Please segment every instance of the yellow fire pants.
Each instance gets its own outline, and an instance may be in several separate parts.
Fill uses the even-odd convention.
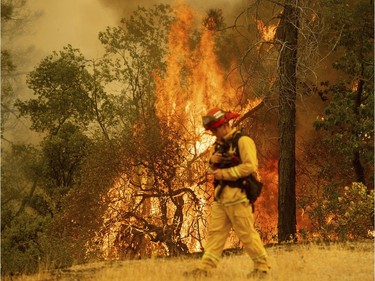
[[[245,252],[250,256],[254,263],[254,269],[265,271],[269,272],[270,266],[268,260],[266,251],[258,233],[254,226],[254,218],[251,205],[247,200],[243,202],[227,206],[215,201],[212,205],[210,222],[208,230],[208,239],[205,246],[205,250],[199,266],[200,269],[209,270],[216,267],[220,259],[229,232],[232,227],[243,244]]]

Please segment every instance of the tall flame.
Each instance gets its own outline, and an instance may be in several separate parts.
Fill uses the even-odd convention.
[[[179,130],[187,140],[190,158],[197,157],[207,150],[214,140],[213,136],[205,133],[201,123],[201,117],[210,107],[219,107],[225,110],[234,110],[240,114],[245,112],[258,104],[260,100],[248,101],[244,104],[242,92],[232,87],[219,63],[215,53],[215,41],[214,32],[207,29],[203,30],[199,41],[195,48],[191,47],[190,36],[194,26],[194,13],[187,5],[180,5],[176,11],[177,20],[171,28],[168,41],[169,53],[167,59],[167,69],[165,77],[156,76],[156,110],[159,118],[166,121],[168,125]],[[123,176],[111,189],[107,195],[111,202],[105,215],[103,228],[94,243],[99,242],[99,247],[105,258],[118,258],[121,254],[115,250],[119,233],[128,233],[142,237],[139,229],[127,229],[128,225],[132,225],[131,220],[124,222],[119,217],[122,209],[126,208],[126,204],[134,199],[126,191],[129,185],[142,186],[144,191],[149,183],[149,175],[139,167],[134,176]],[[208,183],[204,186],[199,186],[194,182],[189,187],[200,197],[201,203],[194,211],[200,211],[202,215],[207,216],[206,208],[212,198],[207,195],[207,188],[211,192],[213,188],[212,184]],[[149,197],[143,204],[143,215],[153,221],[158,221],[157,216],[153,216],[155,202]],[[184,238],[190,250],[199,250],[202,246],[189,236],[190,230],[184,228],[186,224],[182,228],[186,233]],[[189,204],[188,199],[184,199],[185,220],[195,221],[197,217],[189,212]],[[204,172],[204,166],[196,166]]]
[[[215,55],[215,48],[214,33],[208,29],[204,30],[200,41],[195,49],[191,48],[189,42],[194,16],[189,7],[183,5],[178,8],[177,13],[178,19],[176,23],[172,26],[169,39],[169,55],[167,59],[168,68],[166,77],[162,79],[157,77],[157,102],[156,106],[159,117],[166,119],[188,130],[195,129],[201,129],[201,115],[211,107],[218,106],[227,109],[231,109],[238,105],[238,101],[236,92],[224,78],[224,74]]]

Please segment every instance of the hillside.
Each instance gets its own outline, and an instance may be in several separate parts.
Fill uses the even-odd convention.
[[[370,241],[344,244],[275,246],[267,248],[273,268],[267,280],[288,281],[340,281],[344,280],[363,281],[374,281],[374,245],[372,240]],[[6,278],[2,280],[31,281],[53,281],[57,280],[68,281],[110,281],[146,281],[167,280],[172,281],[195,280],[191,278],[182,277],[184,271],[193,269],[199,260],[192,258],[172,258],[170,259],[159,259],[124,261],[94,263],[76,266],[67,269],[46,273],[42,273],[32,276],[22,276],[10,278]],[[246,274],[252,270],[252,263],[246,255],[228,255],[223,258],[218,269],[213,272],[211,276],[203,279],[209,281],[237,281],[246,279]]]

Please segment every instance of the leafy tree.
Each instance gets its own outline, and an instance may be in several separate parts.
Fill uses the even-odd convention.
[[[108,190],[118,182],[119,178],[123,177],[121,170],[122,165],[126,166],[130,163],[127,158],[123,157],[124,148],[118,140],[107,140],[102,139],[92,141],[87,148],[87,156],[80,166],[80,177],[75,188],[69,189],[64,197],[62,197],[60,203],[62,211],[55,214],[54,219],[47,231],[48,236],[52,237],[56,240],[64,243],[68,258],[83,262],[89,258],[101,256],[99,252],[93,251],[93,246],[88,247],[89,243],[101,229],[103,222],[103,215],[107,208]],[[59,257],[60,261],[64,256]]]
[[[163,67],[160,61],[164,53],[160,51],[165,47],[166,29],[162,29],[172,21],[167,15],[170,11],[168,6],[159,6],[158,11],[160,18],[144,9],[140,9],[136,14],[139,21],[135,19],[122,21],[130,32],[126,33],[126,45],[117,45],[125,38],[118,38],[121,30],[108,31],[106,35],[102,34],[101,38],[107,47],[107,56],[98,63],[86,60],[78,50],[69,45],[42,60],[36,69],[28,75],[27,83],[37,97],[26,101],[19,100],[16,104],[21,116],[30,116],[32,123],[32,129],[38,132],[46,132],[47,135],[41,145],[43,165],[41,171],[44,177],[41,186],[48,200],[48,213],[54,218],[41,236],[43,247],[52,251],[59,250],[47,241],[49,236],[54,237],[53,243],[62,245],[79,243],[83,246],[94,234],[95,225],[100,221],[100,207],[98,202],[103,200],[101,196],[106,196],[106,192],[113,183],[114,172],[119,176],[118,169],[114,165],[112,171],[104,166],[100,173],[93,175],[91,172],[93,167],[88,164],[81,170],[84,159],[90,160],[98,153],[90,150],[90,158],[87,158],[89,139],[82,132],[88,133],[94,123],[98,125],[108,143],[94,146],[97,150],[108,146],[112,160],[117,159],[116,141],[110,141],[110,130],[115,130],[120,123],[126,131],[121,133],[129,134],[130,124],[148,122],[149,118],[157,120],[153,108],[154,103],[153,80],[154,70]],[[101,83],[121,82],[124,86],[120,95],[107,95]],[[69,220],[69,224],[64,227],[65,218],[75,214],[76,208],[72,208],[71,202],[76,202],[81,198],[79,206],[92,203],[91,208],[85,212],[80,211],[78,216]],[[118,57],[112,55],[124,51],[124,67],[117,68]],[[82,255],[82,251],[75,251],[68,245],[74,254]],[[102,159],[98,159],[97,165],[105,164]],[[71,240],[62,234],[71,234]],[[100,179],[92,182],[100,174]],[[92,217],[88,224],[84,221]],[[79,241],[74,237],[83,237]],[[85,229],[86,235],[81,236]],[[112,136],[118,139],[118,134]],[[98,188],[92,189],[93,184]]]
[[[89,144],[88,138],[82,134],[76,126],[66,123],[61,128],[57,134],[47,137],[42,143],[40,150],[30,146],[12,146],[13,150],[6,153],[2,167],[2,213],[1,227],[2,231],[2,254],[7,262],[2,264],[4,273],[10,273],[33,272],[37,270],[40,262],[47,262],[49,258],[54,257],[59,265],[70,263],[70,257],[60,245],[66,246],[68,238],[55,235],[50,230],[54,222],[54,217],[63,211],[63,200],[68,192],[80,183],[80,171],[83,161],[86,157]]]
[[[10,228],[6,228],[2,233],[1,243],[2,259],[2,275],[8,274],[11,275],[25,273],[34,273],[38,268],[41,256],[43,256],[43,250],[38,240],[39,234],[44,231],[46,224],[46,219],[42,217],[25,213],[23,213],[14,219]]]
[[[365,229],[372,229],[367,223],[373,221],[373,216],[371,204],[367,204],[366,196],[371,194],[373,187],[373,90],[373,28],[368,23],[373,17],[373,7],[368,1],[326,1],[322,4],[320,12],[325,22],[325,28],[321,34],[322,49],[332,49],[332,63],[331,76],[339,78],[321,82],[318,93],[327,106],[314,123],[316,131],[315,136],[305,150],[305,158],[300,160],[305,163],[301,178],[301,186],[306,186],[300,191],[299,204],[310,216],[315,235],[323,239],[352,239],[367,236]],[[350,215],[342,217],[348,210],[343,213],[342,208],[349,208],[343,204],[346,200],[339,201],[338,198],[345,198],[349,188],[353,203],[362,211],[349,212]],[[359,212],[366,214],[367,218],[361,217],[363,222],[350,223],[357,220]],[[356,223],[363,224],[364,228],[357,232],[352,229]],[[367,195],[362,195],[363,186],[367,186]]]
[[[328,142],[333,150],[345,157],[346,161],[351,162],[355,176],[354,181],[371,184],[373,180],[373,169],[368,167],[373,167],[373,140],[374,128],[373,119],[374,101],[373,97],[374,87],[373,81],[374,77],[373,43],[374,33],[373,27],[369,22],[373,17],[373,5],[367,1],[329,1],[325,6],[331,34],[340,28],[336,49],[337,57],[333,65],[346,78],[344,82],[340,79],[337,83],[323,82],[324,88],[320,94],[326,98],[331,97],[329,103],[320,119],[315,122],[316,129],[326,131],[324,141]]]
[[[334,241],[338,240],[342,241],[364,239],[371,237],[371,232],[373,228],[374,206],[373,195],[373,190],[368,191],[366,186],[361,183],[353,182],[351,185],[340,188],[329,183],[322,188],[322,192],[318,195],[320,200],[314,200],[312,204],[306,209],[307,213],[310,217],[312,226],[311,230],[315,239],[329,240]]]
[[[64,123],[56,135],[51,135],[45,138],[42,143],[42,156],[44,161],[43,174],[45,178],[45,188],[48,193],[53,199],[53,205],[59,205],[59,199],[75,186],[79,184],[80,178],[80,172],[81,166],[86,157],[90,141],[87,136],[83,135],[79,128],[70,123]]]
[[[30,146],[22,145],[14,145],[10,151],[5,151],[2,156],[2,175],[1,179],[2,189],[1,195],[2,207],[2,214],[1,228],[3,231],[6,227],[10,227],[14,218],[23,213],[35,195],[38,184],[42,175],[41,170],[41,160],[38,154],[38,150]]]
[[[24,145],[14,145],[9,150],[3,151],[1,167],[2,169],[1,186],[1,234],[2,274],[29,272],[33,272],[37,269],[39,258],[42,254],[42,250],[38,240],[38,236],[48,221],[49,215],[46,197],[40,187],[40,183],[42,179],[41,165],[41,158],[37,149]]]
[[[26,101],[17,101],[16,106],[20,112],[20,116],[29,116],[32,122],[31,128],[38,132],[47,132],[51,134],[56,134],[64,123],[69,122],[81,127],[83,130],[87,130],[89,125],[95,122],[100,125],[101,130],[104,136],[108,138],[108,134],[106,130],[106,121],[112,117],[111,115],[104,116],[101,112],[101,106],[105,107],[108,102],[108,98],[105,94],[98,80],[95,80],[95,75],[89,73],[90,62],[83,57],[79,50],[69,45],[59,52],[55,52],[51,55],[43,59],[36,69],[28,75],[27,83],[30,89],[32,89],[37,98]]]
[[[105,32],[99,33],[99,38],[106,50],[106,54],[101,64],[103,77],[109,82],[116,81],[116,83],[121,85],[119,90],[118,103],[122,109],[117,111],[124,125],[128,128],[137,120],[142,119],[144,123],[150,118],[154,118],[155,86],[155,76],[165,71],[165,56],[166,52],[169,27],[175,18],[169,5],[156,5],[151,9],[147,9],[139,7],[128,19],[122,19],[121,26],[115,27],[108,27]]]

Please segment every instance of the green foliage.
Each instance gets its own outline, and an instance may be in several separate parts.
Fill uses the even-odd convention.
[[[72,249],[67,246],[74,244],[69,236],[62,238],[56,235],[54,237],[48,230],[51,223],[51,217],[45,216],[32,215],[29,213],[24,213],[13,219],[11,227],[5,229],[2,233],[1,243],[2,263],[2,274],[36,273],[40,268],[47,269],[72,265]]]
[[[51,217],[50,207],[47,202],[45,194],[39,184],[42,180],[42,163],[40,152],[35,147],[23,145],[15,145],[3,152],[2,159],[1,198],[1,232],[2,274],[30,272],[35,272],[38,268],[39,262],[44,253],[38,239],[41,232],[43,232]]]
[[[38,236],[38,242],[42,251],[41,255],[39,257],[39,262],[37,270],[52,270],[58,268],[65,268],[73,265],[74,262],[78,262],[74,258],[73,251],[81,250],[82,245],[78,244],[73,238],[68,236],[62,237],[53,232],[50,231],[50,226],[52,222],[50,222],[43,230]],[[75,248],[71,247],[75,244]]]
[[[324,240],[334,240],[339,239],[343,241],[353,239],[369,238],[369,232],[373,230],[374,206],[374,190],[368,191],[366,186],[361,183],[353,182],[351,186],[347,186],[341,190],[334,187],[327,186],[323,187],[323,191],[319,200],[315,200],[308,212],[313,224],[314,230],[314,236]]]
[[[347,70],[346,72],[357,73],[360,66],[357,61],[352,60],[356,57],[364,59],[369,59],[371,61],[373,46],[374,31],[372,21],[374,13],[374,7],[371,1],[358,1],[346,0],[332,1],[330,0],[322,2],[324,15],[329,33],[328,34],[331,38],[326,42],[332,42],[329,40],[335,40],[339,39],[338,46],[345,48],[345,52],[342,56],[343,61],[347,60],[350,63],[345,63]]]
[[[118,183],[119,178],[127,176],[123,173],[123,169],[131,169],[133,162],[133,157],[127,158],[123,155],[132,152],[128,150],[129,139],[125,138],[124,143],[121,143],[117,140],[95,140],[88,148],[88,154],[81,166],[81,178],[78,185],[68,191],[61,201],[61,212],[56,213],[45,236],[45,241],[51,251],[49,258],[55,257],[59,264],[64,261],[63,256],[76,263],[81,263],[93,258],[98,258],[99,251],[96,252],[93,248],[98,247],[98,244],[93,245],[89,243],[97,234],[103,224],[103,215],[107,208],[108,192],[109,189]],[[59,245],[54,246],[53,243],[48,243],[48,237]],[[60,244],[64,245],[64,250],[58,250]],[[120,198],[114,200],[120,202]],[[58,251],[55,254],[54,249]],[[123,217],[123,213],[119,216]]]
[[[374,84],[373,77],[374,71],[373,44],[374,32],[372,24],[374,6],[368,1],[326,1],[324,5],[325,18],[328,24],[327,36],[334,38],[335,42],[336,59],[332,66],[339,71],[343,78],[336,83],[323,82],[320,94],[330,101],[323,114],[314,124],[315,128],[325,132],[323,140],[329,144],[332,150],[345,157],[346,162],[351,162],[356,173],[356,181],[361,181],[370,184],[373,180],[373,167],[374,105]],[[327,39],[327,43],[333,43]]]
[[[39,243],[38,238],[39,233],[42,232],[45,226],[45,222],[42,218],[24,213],[12,221],[12,228],[6,228],[2,233],[1,242],[2,264],[2,273],[10,274],[35,272],[38,267],[40,258],[43,254],[42,249]]]
[[[373,231],[374,205],[374,190],[369,190],[361,183],[353,183],[352,186],[347,186],[344,188],[344,192],[342,196],[338,198],[340,205],[337,223],[339,227],[340,238],[341,237],[345,238],[349,236],[356,237],[369,237],[369,231]]]
[[[324,115],[318,120],[314,124],[316,129],[322,129],[328,132],[326,140],[337,151],[341,154],[350,157],[352,156],[353,147],[359,149],[365,154],[372,154],[372,147],[374,131],[373,120],[374,114],[373,116],[374,101],[372,92],[367,92],[363,93],[361,103],[359,107],[356,107],[357,97],[357,93],[348,89],[343,83],[332,86],[329,89],[333,96],[331,101],[324,111]]]
[[[46,188],[50,195],[59,197],[65,194],[79,181],[80,169],[82,163],[86,157],[89,144],[89,138],[82,133],[78,127],[70,123],[65,123],[60,129],[57,134],[48,136],[42,143],[42,150],[44,161],[44,169],[43,173],[46,180]]]
[[[10,151],[5,151],[2,155],[1,170],[2,174],[1,181],[1,229],[4,229],[12,224],[12,220],[26,208],[27,203],[35,194],[35,190],[36,184],[41,175],[41,159],[38,150],[31,146],[21,145],[13,145]]]
[[[19,110],[21,116],[30,116],[32,123],[32,129],[38,132],[49,132],[56,133],[65,122],[70,121],[85,128],[94,117],[94,112],[92,100],[89,95],[94,89],[94,84],[91,77],[86,68],[87,61],[79,51],[78,49],[74,49],[69,45],[59,53],[55,52],[51,55],[43,59],[37,68],[28,75],[27,81],[29,88],[33,90],[37,98],[29,100],[25,102],[18,100],[16,106]]]
[[[3,273],[9,274],[14,273],[34,272],[38,270],[39,265],[51,263],[56,266],[71,264],[71,255],[67,250],[67,244],[70,238],[57,236],[55,232],[49,230],[57,215],[62,211],[61,202],[67,192],[79,183],[81,165],[86,156],[89,145],[89,139],[82,134],[78,127],[66,122],[56,135],[50,135],[43,140],[41,151],[31,146],[12,146],[12,150],[5,153],[2,164],[2,191],[1,196],[2,204],[1,209],[2,249],[2,265]]]
[[[155,75],[161,75],[165,70],[165,55],[167,51],[167,43],[169,27],[174,20],[174,16],[171,9],[168,5],[157,5],[151,9],[147,9],[139,7],[128,19],[121,19],[122,26],[114,27],[108,27],[105,32],[99,33],[99,38],[106,50],[106,54],[101,63],[101,72],[104,78],[109,82],[115,81],[121,84],[120,95],[116,103],[122,106],[116,111],[124,125],[129,126],[139,118],[148,118],[151,112],[152,115],[155,98]]]

